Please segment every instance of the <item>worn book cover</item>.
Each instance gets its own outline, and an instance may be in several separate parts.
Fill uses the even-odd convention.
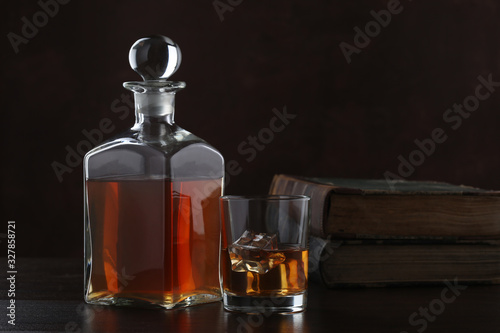
[[[309,276],[312,281],[318,282],[331,288],[358,287],[412,286],[421,285],[441,285],[445,280],[452,281],[456,280],[463,284],[500,284],[500,241],[460,241],[443,243],[430,240],[426,242],[419,241],[383,240],[334,240],[311,237],[309,251]]]
[[[500,239],[500,191],[485,190],[468,186],[450,184],[437,182],[369,180],[359,179],[309,178],[279,174],[275,176],[270,188],[270,194],[303,194],[311,197],[311,234],[323,238],[329,236],[342,239],[434,239],[439,240]]]

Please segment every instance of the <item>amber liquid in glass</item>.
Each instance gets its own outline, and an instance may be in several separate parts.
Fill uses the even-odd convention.
[[[221,194],[222,179],[177,181],[164,179],[142,180],[87,180],[87,186],[89,223],[92,252],[92,262],[88,282],[87,301],[91,303],[127,305],[134,303],[152,304],[170,308],[220,300],[221,296],[219,277],[219,248],[220,231],[218,199]]]
[[[227,248],[222,250],[222,256],[221,260],[222,264],[223,284],[224,291],[229,294],[239,296],[254,296],[273,297],[299,294],[304,292],[307,288],[308,264],[308,250],[294,247],[284,247],[280,244],[280,249],[267,251],[270,252],[280,252],[285,255],[286,259],[281,263],[271,269],[266,273],[262,274],[250,271],[244,272],[237,272],[232,270],[232,265],[229,252]]]

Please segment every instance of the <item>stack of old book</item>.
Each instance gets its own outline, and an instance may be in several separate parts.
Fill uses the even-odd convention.
[[[459,186],[435,182],[309,178],[285,175],[275,175],[270,190],[270,194],[303,194],[311,197],[311,236],[309,256],[310,278],[320,280],[329,287],[439,284],[446,280],[456,280],[465,284],[496,284],[500,282],[500,191],[491,191],[465,186]]]

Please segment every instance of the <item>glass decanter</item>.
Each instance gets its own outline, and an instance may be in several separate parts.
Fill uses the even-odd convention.
[[[87,303],[106,305],[158,306],[170,309],[221,300],[219,261],[220,244],[219,199],[223,192],[224,161],[220,153],[206,142],[178,126],[174,121],[174,94],[185,87],[185,83],[166,80],[179,68],[181,60],[180,48],[171,40],[161,35],[139,39],[132,47],[129,54],[130,66],[143,78],[145,82],[125,82],[124,87],[134,93],[136,118],[135,125],[128,131],[89,151],[84,158],[85,272],[85,299]]]

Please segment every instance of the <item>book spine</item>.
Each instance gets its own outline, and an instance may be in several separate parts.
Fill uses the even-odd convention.
[[[322,267],[322,263],[330,258],[333,254],[336,249],[340,247],[343,242],[344,241],[336,240],[325,239],[313,236],[310,236],[309,240],[308,269],[309,281],[311,281],[326,287],[331,287],[324,278],[324,272]]]
[[[326,234],[324,228],[324,221],[326,220],[328,205],[330,198],[330,194],[333,188],[332,186],[324,185],[301,180],[296,178],[289,177],[282,175],[275,175],[270,188],[270,194],[304,195],[309,196],[311,199],[310,203],[311,213],[311,226],[310,231],[311,235],[326,238]]]
[[[321,259],[323,256],[323,252],[327,244],[327,240],[315,237],[310,237],[309,241],[308,264],[308,275],[309,281],[314,282],[323,286],[326,286],[325,281],[323,280],[320,268]]]

